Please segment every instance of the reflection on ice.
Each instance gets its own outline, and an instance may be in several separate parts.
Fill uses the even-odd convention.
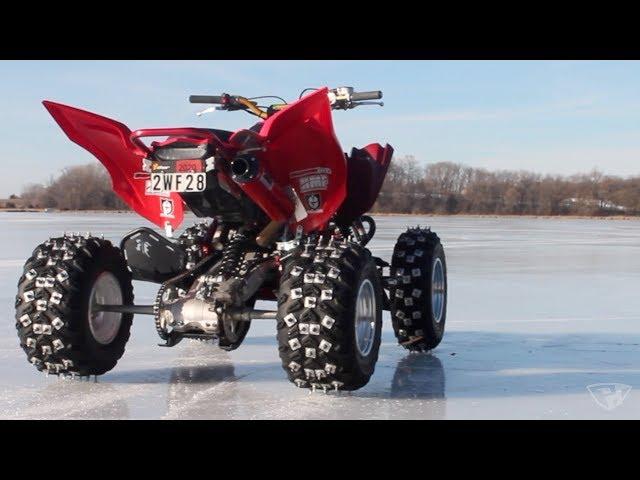
[[[229,359],[227,352],[219,351],[215,356],[218,363],[211,365],[201,365],[181,366],[173,368],[168,386],[167,401],[167,413],[162,417],[167,419],[176,418],[197,418],[203,414],[208,417],[207,411],[211,409],[211,397],[224,389],[224,395],[228,396],[234,388],[233,382],[237,380],[233,363]]]
[[[445,372],[442,363],[438,357],[432,354],[409,354],[398,362],[391,385],[391,398],[411,398],[434,399],[445,399]]]

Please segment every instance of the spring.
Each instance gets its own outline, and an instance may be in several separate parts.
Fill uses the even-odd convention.
[[[242,233],[236,233],[226,244],[222,253],[222,258],[216,272],[218,276],[221,275],[226,278],[237,275],[240,269],[242,261],[241,262],[245,244],[248,239],[246,235]]]

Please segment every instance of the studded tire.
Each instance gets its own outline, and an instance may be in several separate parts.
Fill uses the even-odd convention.
[[[295,250],[283,260],[283,269],[278,298],[278,319],[277,323],[279,352],[283,367],[291,381],[301,388],[314,388],[337,390],[356,390],[367,384],[374,371],[379,352],[382,323],[382,289],[379,273],[369,251],[359,245],[344,242],[325,247],[309,244]],[[363,356],[356,343],[355,321],[356,301],[361,286],[366,281],[370,282],[375,300],[372,316],[373,331],[369,351]]]
[[[447,295],[446,258],[439,237],[428,229],[420,228],[410,228],[399,237],[394,249],[391,267],[392,285],[390,289],[391,317],[395,336],[403,347],[411,351],[427,351],[433,349],[441,342],[445,330]],[[443,275],[442,281],[434,283],[434,268],[440,268]],[[443,292],[438,303],[437,297],[432,294],[433,289]],[[435,266],[440,262],[440,267]]]
[[[133,304],[133,290],[130,275],[122,252],[108,241],[92,237],[66,236],[52,239],[39,245],[25,264],[24,272],[19,281],[16,299],[16,326],[21,345],[29,360],[38,370],[53,374],[90,375],[101,375],[114,368],[117,362],[122,356],[129,338],[132,314],[121,314],[119,327],[112,334],[112,339],[107,343],[96,340],[89,324],[89,305],[92,289],[97,279],[105,272],[110,273],[119,287],[124,304]]]

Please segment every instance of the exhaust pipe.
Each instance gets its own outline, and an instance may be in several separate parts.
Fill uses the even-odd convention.
[[[285,223],[292,217],[295,208],[294,201],[281,186],[276,183],[263,164],[256,156],[248,154],[240,154],[230,162],[231,176],[238,185],[273,221]]]
[[[256,157],[252,156],[244,155],[235,158],[231,163],[231,167],[232,179],[238,183],[245,183],[255,179],[255,178],[259,172],[259,163]]]

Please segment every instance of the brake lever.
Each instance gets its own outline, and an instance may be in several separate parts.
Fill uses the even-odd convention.
[[[205,114],[214,112],[215,111],[221,109],[218,107],[209,107],[205,109],[196,113],[197,116],[201,116]]]

